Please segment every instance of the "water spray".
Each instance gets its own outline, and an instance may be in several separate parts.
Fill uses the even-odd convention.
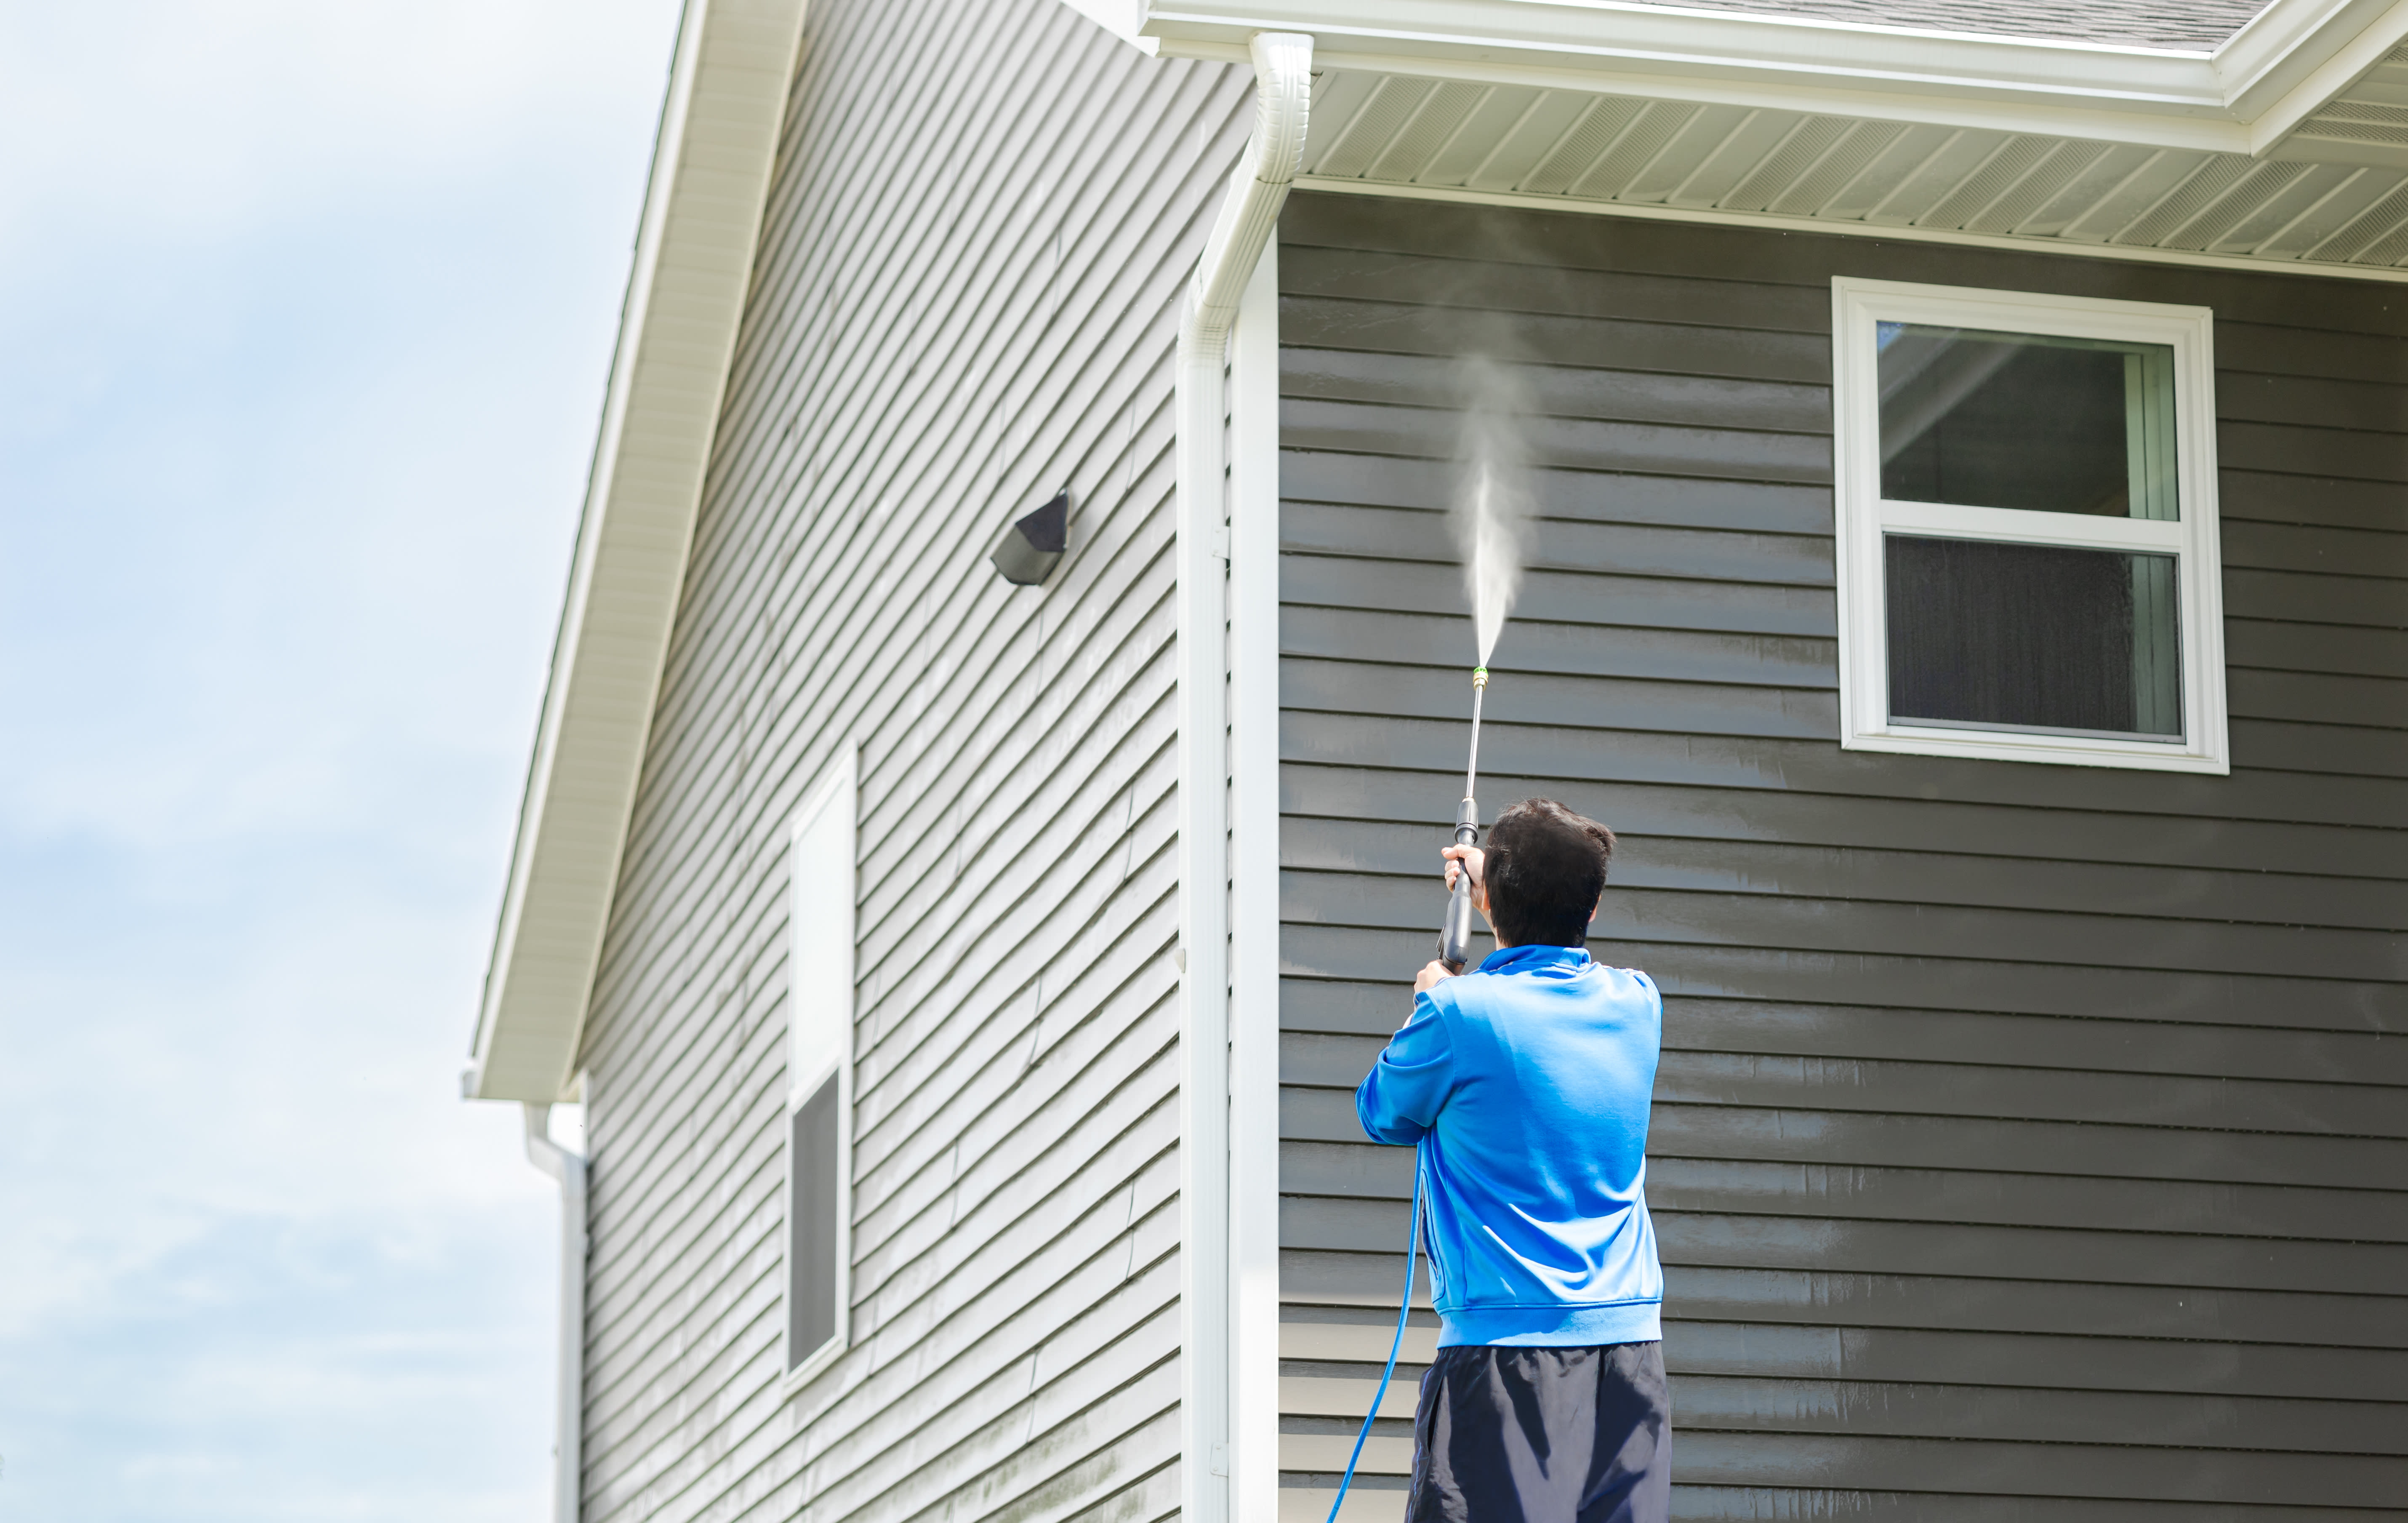
[[[1467,862],[1457,874],[1439,939],[1438,960],[1452,973],[1460,973],[1468,961],[1472,927],[1471,872]],[[1458,806],[1454,839],[1457,846],[1475,846],[1479,840],[1479,821],[1476,789],[1480,729],[1484,691],[1490,677],[1484,664],[1472,670],[1473,698],[1470,745],[1463,795]]]
[[[1478,662],[1472,672],[1473,698],[1469,757],[1455,826],[1455,845],[1477,846],[1480,829],[1476,790],[1481,722],[1490,658],[1517,594],[1526,555],[1528,513],[1518,472],[1526,466],[1521,421],[1535,410],[1512,370],[1477,355],[1462,362],[1462,381],[1472,399],[1461,447],[1469,473],[1449,516],[1462,560],[1465,590],[1473,618]],[[1438,959],[1450,973],[1461,973],[1469,961],[1473,927],[1471,876],[1468,865],[1457,873],[1438,941]]]

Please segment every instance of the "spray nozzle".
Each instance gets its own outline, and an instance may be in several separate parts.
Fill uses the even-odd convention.
[[[1484,689],[1488,683],[1489,676],[1488,669],[1483,665],[1475,667],[1472,677],[1475,689]]]

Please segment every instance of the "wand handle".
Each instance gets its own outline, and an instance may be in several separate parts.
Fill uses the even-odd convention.
[[[1438,960],[1452,973],[1460,973],[1468,960],[1474,908],[1470,897],[1470,873],[1467,865],[1458,875],[1438,939]],[[1484,665],[1473,668],[1474,701],[1470,743],[1463,798],[1459,805],[1455,835],[1455,845],[1475,846],[1479,838],[1478,812],[1475,797],[1482,711],[1489,674]]]
[[[1468,961],[1472,927],[1471,875],[1467,863],[1458,873],[1439,938],[1438,960],[1452,973],[1460,973]],[[1460,803],[1455,838],[1456,845],[1475,845],[1478,839],[1477,808],[1475,800],[1466,797]]]
[[[1458,846],[1478,846],[1481,841],[1481,807],[1472,798],[1481,780],[1481,699],[1488,696],[1488,668],[1477,664],[1471,670],[1471,759],[1464,762],[1464,801],[1455,809],[1455,843]],[[1438,961],[1451,973],[1462,973],[1466,961],[1471,961],[1471,868],[1465,868],[1455,879],[1455,894],[1447,898],[1447,918],[1438,929]]]

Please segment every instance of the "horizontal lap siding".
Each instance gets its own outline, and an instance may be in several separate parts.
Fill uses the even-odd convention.
[[[2408,1517],[2408,313],[2392,289],[1309,194],[1283,221],[1283,1514],[1320,1517],[1388,1347],[1405,1237],[1411,1155],[1363,1143],[1350,1093],[1401,1015],[1440,905],[1431,875],[1462,766],[1470,637],[1445,521],[1451,355],[1480,349],[1524,361],[1541,524],[1488,697],[1483,804],[1545,792],[1613,824],[1624,839],[1595,944],[1605,958],[1651,970],[1668,996],[1648,1182],[1666,1263],[1678,1514],[1687,1518],[1856,1517],[2117,1523]],[[1828,278],[1836,274],[2211,305],[2216,309],[2233,775],[2221,779],[1845,753],[1838,747],[1828,422]],[[1364,1518],[1398,1515],[1415,1377],[1436,1337],[1421,1311],[1365,1461]]]
[[[828,0],[814,4],[585,1044],[593,1173],[585,1402],[585,1516],[598,1519],[1164,1516],[1176,1511],[1178,1289],[1170,361],[1179,293],[1246,124],[1243,71],[1145,59],[1054,0]],[[851,1351],[791,1398],[780,1395],[788,826],[805,793],[848,742],[861,757]],[[1074,495],[1070,553],[1045,589],[1008,587],[985,559],[1003,525],[1067,483]]]

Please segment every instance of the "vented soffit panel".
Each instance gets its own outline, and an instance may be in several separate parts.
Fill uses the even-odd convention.
[[[2209,0],[2204,36],[2238,25],[2210,47],[2046,34],[2065,17],[2099,8],[2067,0],[1732,0],[1731,8],[1625,3],[1621,0],[1073,0],[1100,23],[1170,55],[1241,60],[1247,36],[1266,29],[1311,34],[1322,68],[1570,90],[2254,155],[2266,152],[2408,37],[2408,4],[2401,0],[2272,0],[2251,15],[2244,0]],[[2007,13],[2030,19],[2033,30],[2007,35],[1961,29]],[[2141,13],[2140,0],[2111,0],[2109,14]],[[1956,31],[1928,24],[1942,11],[1962,19]]]
[[[1715,9],[1574,0],[1255,0],[1210,7],[1162,0],[1082,0],[1082,8],[1174,55],[1225,57],[1257,29],[1297,30],[1315,36],[1318,74],[1300,185],[2024,247],[2392,278],[2408,259],[2408,0],[2226,0],[2192,14],[2192,24],[2229,33],[2209,49],[1945,31],[1843,16],[2020,13],[2043,29],[2082,8],[2066,0],[1986,0],[1942,8],[1934,0],[1738,0]],[[2139,1],[2114,0],[2093,30],[2133,22]]]
[[[797,55],[805,0],[686,0],[570,576],[464,1093],[472,1098],[547,1101],[564,1098],[570,1085],[624,849],[705,472],[751,275],[775,151]]]
[[[1486,199],[1956,241],[1997,241],[2096,254],[2244,263],[2331,273],[2394,274],[2408,265],[2408,48],[2264,157],[2001,130],[1337,69],[1320,77],[1299,187]]]

